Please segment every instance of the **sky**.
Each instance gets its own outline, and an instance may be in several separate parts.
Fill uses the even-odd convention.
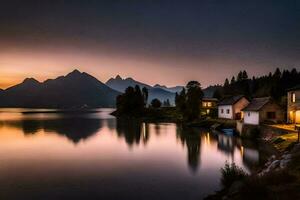
[[[222,84],[226,78],[236,74],[241,70],[246,70],[250,76],[256,76],[263,75],[278,68],[283,69],[300,69],[300,0],[263,0],[240,1],[226,0],[199,0],[195,1],[157,0],[109,0],[105,1],[97,0],[10,0],[1,2],[0,9],[0,88],[6,88],[20,82],[27,77],[33,77],[40,81],[66,74],[75,69],[89,73],[104,82],[110,78],[119,74],[123,77],[130,77],[149,84],[162,84],[170,86],[186,84],[190,80],[197,80],[205,87],[212,84]]]

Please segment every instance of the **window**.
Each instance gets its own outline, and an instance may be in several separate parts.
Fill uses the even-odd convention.
[[[247,113],[248,115],[249,118],[251,114],[250,113],[250,112]]]
[[[211,107],[212,105],[211,101],[210,103],[209,101],[207,104],[208,107]]]
[[[296,94],[294,93],[292,93],[291,98],[292,103],[295,103],[296,101]]]
[[[205,102],[203,102],[203,107],[206,107],[207,105],[207,103]]]
[[[227,108],[226,113],[229,114],[230,112],[229,108],[228,110]]]
[[[224,109],[221,109],[221,113],[223,114],[224,113]]]
[[[275,119],[276,117],[276,112],[267,112],[267,118],[270,119]]]

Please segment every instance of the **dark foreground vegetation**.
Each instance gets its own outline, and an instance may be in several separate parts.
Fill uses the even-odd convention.
[[[223,189],[215,194],[207,197],[206,200],[219,200],[224,199],[241,200],[245,199],[248,200],[258,199],[271,200],[275,199],[282,200],[296,199],[300,199],[300,151],[300,144],[293,146],[289,152],[292,156],[291,155],[291,160],[285,169],[280,169],[272,170],[267,173],[263,174],[259,174],[255,173],[251,175],[248,175],[241,169],[234,164],[226,164],[221,170],[222,175],[221,182]]]

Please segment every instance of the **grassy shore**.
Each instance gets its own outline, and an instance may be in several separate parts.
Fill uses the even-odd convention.
[[[129,115],[121,115],[116,111],[111,114],[117,117],[133,117],[141,119],[142,121],[151,122],[168,122],[181,123],[186,125],[187,126],[199,127],[210,128],[210,127],[215,124],[219,124],[223,126],[221,127],[228,128],[235,128],[236,126],[236,122],[235,120],[225,119],[214,119],[206,116],[202,117],[193,121],[186,121],[180,111],[179,111],[174,107],[163,107],[159,108],[146,108],[143,113],[142,113],[138,115],[133,114]]]

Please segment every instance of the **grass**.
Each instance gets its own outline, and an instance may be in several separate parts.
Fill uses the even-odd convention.
[[[221,170],[222,175],[221,182],[224,187],[230,187],[235,181],[239,181],[244,179],[246,177],[246,173],[240,168],[233,163],[232,164],[226,163],[225,165]]]
[[[282,135],[276,137],[271,140],[273,141],[271,141],[275,148],[281,152],[283,152],[287,150],[291,147],[291,145],[295,144],[296,141],[297,143],[298,138],[298,134],[296,133],[290,133]]]

